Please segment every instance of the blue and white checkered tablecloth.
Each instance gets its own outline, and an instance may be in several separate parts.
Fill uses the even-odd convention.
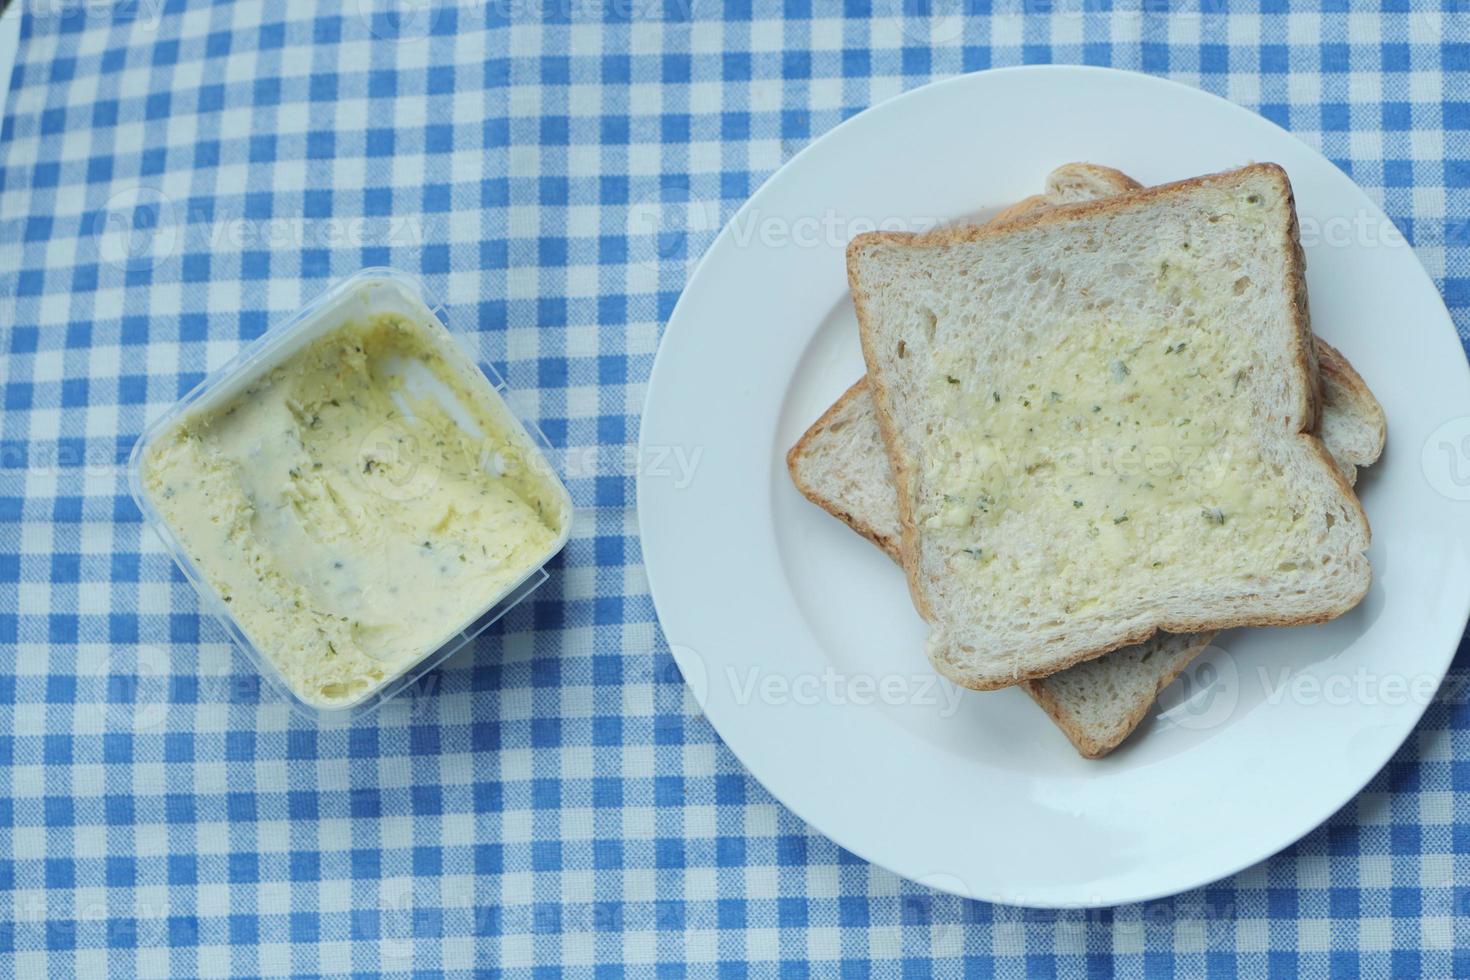
[[[1470,712],[1462,697],[1441,697],[1393,763],[1344,811],[1281,856],[1214,886],[1156,903],[1091,913],[1043,913],[966,902],[908,884],[847,854],[782,808],[745,772],[694,708],[655,623],[637,540],[629,455],[656,344],[692,261],[724,218],[794,151],[864,106],[932,79],[993,66],[1052,61],[1110,65],[1170,76],[1255,109],[1320,148],[1380,202],[1413,240],[1466,336],[1470,303],[1470,12],[1392,0],[1381,10],[1288,10],[1285,0],[1169,12],[1153,2],[862,0],[839,10],[805,0],[513,0],[354,3],[342,8],[144,0],[23,0],[24,32],[0,145],[0,976],[291,975],[472,971],[541,977],[1188,975],[1470,976]],[[310,727],[267,698],[143,524],[127,494],[121,465],[141,426],[214,367],[338,276],[383,263],[419,274],[488,338],[497,364],[568,462],[582,523],[544,589],[410,696],[356,727]]]

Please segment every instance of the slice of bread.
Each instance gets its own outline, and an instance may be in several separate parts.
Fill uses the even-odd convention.
[[[1077,664],[1050,676],[1028,681],[1022,686],[1062,730],[1080,754],[1089,759],[1101,758],[1122,743],[1141,723],[1160,694],[1201,653],[1214,641],[1215,631],[1179,634],[1160,632],[1143,642],[1118,649],[1104,656]]]
[[[1158,695],[1213,638],[1213,632],[1193,634],[1160,633],[1141,644],[1126,647],[1024,685],[1024,689],[1047,711],[1083,755],[1095,759],[1114,749],[1137,727]],[[899,532],[896,495],[866,379],[860,379],[819,418],[788,453],[787,463],[795,485],[809,499],[848,524],[898,561]],[[1372,464],[1382,451],[1385,429],[1383,410],[1359,375],[1338,351],[1316,338],[1323,393],[1319,434],[1351,484],[1359,466]],[[1046,181],[1047,191],[999,213],[992,221],[1008,220],[1040,206],[1100,198],[1139,188],[1139,184],[1113,168],[1076,163],[1056,168]]]
[[[1312,430],[1319,394],[1289,182],[1279,167],[1259,166],[1023,216],[1002,225],[927,237],[881,234],[860,235],[849,248],[849,272],[880,425],[898,486],[900,550],[916,604],[932,627],[928,653],[939,670],[963,685],[986,690],[1045,675],[1152,635],[1241,625],[1316,622],[1356,605],[1369,583],[1367,519]]]
[[[1345,356],[1317,336],[1315,344],[1321,382],[1322,400],[1318,423],[1318,434],[1350,484],[1355,486],[1358,468],[1375,463],[1383,451],[1386,438],[1386,420],[1382,407],[1364,381]]]

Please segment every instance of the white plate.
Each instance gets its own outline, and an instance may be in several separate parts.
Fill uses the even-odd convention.
[[[657,611],[680,668],[724,741],[773,795],[841,846],[906,877],[961,895],[1008,903],[1057,907],[1106,905],[1166,895],[1217,879],[1273,854],[1333,814],[1377,772],[1409,734],[1447,667],[1466,623],[1470,585],[1470,370],[1433,283],[1378,207],[1327,160],[1266,120],[1209,94],[1145,76],[1099,69],[1048,67],[985,72],[927,86],[868,110],[815,141],[762,187],[713,243],[674,311],[655,364],[643,418],[638,500],[643,549]],[[849,236],[879,221],[909,227],[986,212],[1035,192],[1049,169],[1073,159],[1108,163],[1149,184],[1268,159],[1287,168],[1302,216],[1314,327],[1355,363],[1388,411],[1388,451],[1359,484],[1373,530],[1374,587],[1359,608],[1324,627],[1228,632],[1134,740],[1104,761],[1085,762],[1020,690],[963,694],[936,683],[921,650],[924,633],[898,569],[873,547],[800,497],[790,484],[782,456],[800,434],[863,370],[846,284],[843,250]],[[658,460],[697,460],[692,482]]]

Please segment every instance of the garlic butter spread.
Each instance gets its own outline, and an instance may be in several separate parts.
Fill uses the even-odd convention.
[[[1042,618],[1083,613],[1105,592],[1141,594],[1175,585],[1170,566],[1200,568],[1181,559],[1205,552],[1220,558],[1209,565],[1246,577],[1261,576],[1310,560],[1307,535],[1289,533],[1300,518],[1283,472],[1263,455],[1246,379],[1253,368],[1238,324],[1230,323],[1226,297],[1208,297],[1192,284],[1192,257],[1173,252],[1155,258],[1156,285],[1177,312],[1167,323],[1136,321],[1097,310],[1048,332],[1020,364],[982,385],[977,378],[976,350],[963,342],[935,348],[926,384],[938,410],[924,439],[922,486],[914,516],[930,540],[937,540],[953,580],[980,595],[1004,595],[1019,572],[1027,571],[1027,603]]]
[[[450,338],[431,336],[428,327],[394,315],[378,315],[337,329],[287,359],[228,401],[186,416],[149,446],[144,465],[145,490],[203,577],[217,591],[243,632],[302,700],[325,707],[353,703],[437,647],[507,588],[545,560],[560,536],[561,505],[488,403],[490,389],[475,390],[439,351]]]

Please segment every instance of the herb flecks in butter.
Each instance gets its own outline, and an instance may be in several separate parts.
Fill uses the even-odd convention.
[[[979,353],[963,338],[946,345],[943,322],[931,357],[926,394],[938,409],[924,438],[914,516],[934,553],[945,556],[958,587],[983,595],[1004,595],[1016,580],[1027,582],[1029,607],[1039,616],[1083,608],[1100,593],[1124,588],[1145,596],[1161,588],[1194,584],[1168,578],[1200,547],[1231,552],[1220,563],[1247,576],[1272,574],[1280,558],[1271,558],[1295,522],[1282,475],[1263,457],[1251,392],[1241,381],[1256,367],[1226,299],[1203,293],[1197,274],[1204,265],[1192,251],[1177,250],[1158,257],[1154,314],[1144,317],[1104,309],[1053,325],[1003,362],[1016,364],[1006,375],[985,380]],[[1037,567],[1055,570],[1038,595],[1035,577],[1021,571]],[[1087,568],[1091,577],[1060,571],[1076,565]],[[1017,329],[993,340],[1000,352]],[[985,507],[963,505],[984,498]]]
[[[145,489],[195,565],[230,607],[245,634],[305,702],[327,706],[354,702],[438,646],[488,602],[545,559],[561,528],[543,515],[558,513],[549,481],[527,464],[526,453],[482,388],[465,377],[469,364],[447,364],[437,345],[453,342],[429,332],[438,328],[384,314],[342,327],[291,356],[230,401],[207,411],[194,411],[154,440],[145,459]],[[448,408],[433,392],[452,393]],[[493,469],[482,464],[493,455],[502,463]]]

